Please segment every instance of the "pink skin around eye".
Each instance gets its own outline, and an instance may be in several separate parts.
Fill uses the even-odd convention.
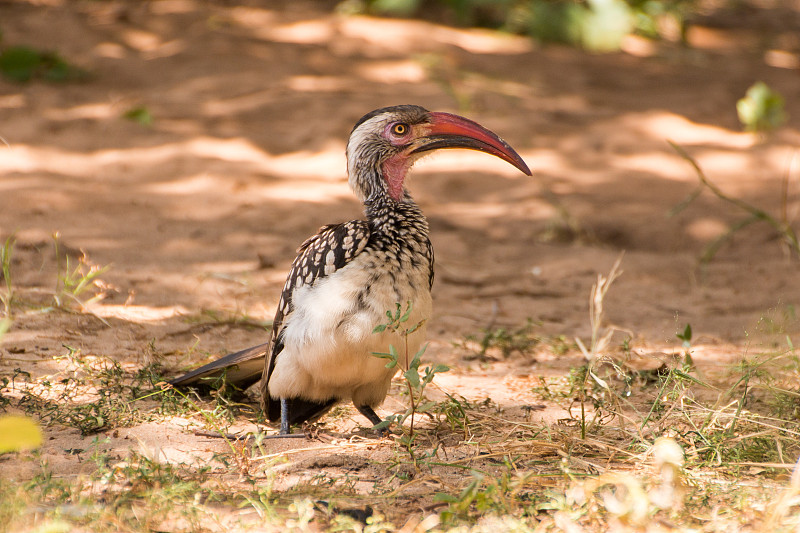
[[[391,197],[396,201],[401,201],[404,194],[403,186],[406,175],[410,166],[410,162],[407,154],[403,151],[396,154],[385,161],[382,166],[383,174],[388,186],[388,191]],[[392,128],[398,123],[390,123],[385,128],[383,134],[386,139],[390,141],[393,146],[401,146],[408,143],[411,139],[413,134],[411,127],[407,127],[407,133],[402,136],[398,136],[392,133]]]
[[[384,128],[383,136],[393,144],[393,145],[397,146],[405,144],[409,141],[412,135],[412,131],[410,126],[407,126],[407,133],[402,136],[398,136],[393,133],[392,130],[397,123],[390,123]]]
[[[410,166],[410,162],[407,155],[401,152],[384,161],[382,166],[383,174],[388,186],[388,191],[391,197],[398,202],[402,200],[404,193],[403,187],[405,178]]]

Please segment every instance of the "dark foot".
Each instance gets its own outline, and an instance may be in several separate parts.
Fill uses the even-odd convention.
[[[375,426],[382,423],[383,421],[375,412],[372,407],[367,405],[361,406],[356,405],[357,410],[371,422]],[[389,431],[388,427],[384,427],[376,430],[380,437],[384,437],[389,435]]]
[[[281,411],[280,428],[280,435],[287,435],[291,433],[288,417],[288,413],[289,409],[287,399],[281,397],[280,402]]]

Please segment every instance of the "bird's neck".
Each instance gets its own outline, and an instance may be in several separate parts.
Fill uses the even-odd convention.
[[[433,283],[433,252],[429,236],[428,223],[420,208],[406,192],[402,201],[398,202],[387,195],[382,195],[364,203],[366,215],[371,232],[369,245],[386,259],[383,268],[394,272],[391,279],[400,283],[406,283],[415,290],[430,289]],[[408,299],[415,300],[416,296]]]
[[[382,234],[391,239],[402,240],[428,241],[428,223],[420,208],[406,192],[402,201],[397,201],[385,194],[376,195],[364,202],[365,212],[368,223],[373,231]]]
[[[404,184],[406,174],[399,172],[403,169],[392,168],[388,174],[379,161],[359,159],[349,164],[348,171],[348,179],[350,187],[359,199],[366,205],[377,201],[384,197],[393,198],[397,201],[403,201],[406,195]]]
[[[394,183],[386,179],[383,168],[378,164],[373,162],[368,164],[359,158],[358,163],[351,168],[349,181],[352,189],[363,203],[366,217],[372,230],[391,239],[405,240],[412,239],[421,242],[428,240],[428,226],[427,221],[419,207],[404,187],[405,174],[394,176]]]
[[[433,252],[429,236],[429,228],[427,220],[421,210],[405,190],[401,201],[393,199],[388,193],[374,195],[364,201],[365,213],[371,231],[370,246],[381,253],[387,260],[384,266],[395,272],[391,279],[404,279],[411,287],[431,289],[433,281]]]

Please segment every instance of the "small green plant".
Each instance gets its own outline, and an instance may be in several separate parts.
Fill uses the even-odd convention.
[[[117,527],[127,530],[157,530],[165,520],[175,519],[177,511],[183,519],[188,522],[187,527],[192,530],[199,530],[200,512],[196,505],[200,502],[212,502],[218,499],[217,494],[203,483],[208,479],[208,468],[190,469],[183,465],[174,465],[160,457],[160,449],[145,449],[140,443],[140,451],[130,450],[126,457],[116,460],[105,448],[109,443],[109,439],[92,439],[90,459],[97,468],[89,477],[106,487],[105,492],[116,501],[113,512],[101,505],[91,510],[99,516],[93,517],[101,524],[105,515],[111,512],[115,515]]]
[[[78,349],[65,345],[65,353],[54,358],[66,368],[62,373],[32,380],[30,374],[20,371],[12,377],[10,384],[19,390],[20,396],[17,406],[36,416],[46,425],[61,424],[76,428],[85,436],[104,429],[123,426],[165,415],[185,411],[192,404],[183,400],[171,390],[152,391],[162,380],[161,366],[155,364],[146,366],[135,372],[127,372],[116,359],[92,355],[85,355]],[[148,410],[140,401],[157,395],[161,403]],[[24,378],[21,383],[14,383],[18,374]]]
[[[418,330],[425,322],[422,322],[406,327],[408,321],[412,311],[412,303],[408,302],[404,311],[398,302],[394,311],[386,311],[388,322],[375,326],[372,333],[381,333],[387,331],[399,334],[403,340],[403,345],[400,352],[394,345],[389,345],[389,353],[373,353],[377,357],[387,359],[386,368],[390,369],[399,367],[408,390],[409,406],[404,412],[391,415],[375,428],[381,429],[395,423],[401,428],[406,419],[410,419],[409,433],[401,438],[401,442],[413,457],[413,447],[416,436],[414,426],[414,419],[416,414],[431,414],[436,403],[431,401],[427,401],[424,395],[426,386],[431,383],[437,373],[447,372],[450,368],[443,364],[438,364],[426,367],[420,372],[421,359],[428,345],[424,346],[412,356],[409,352],[408,336]]]
[[[783,97],[760,80],[748,89],[745,96],[737,102],[736,109],[740,121],[747,131],[758,133],[766,133],[776,129],[785,123],[787,119]]]
[[[611,413],[619,412],[620,395],[612,389],[607,380],[598,376],[597,369],[604,364],[610,364],[616,375],[626,381],[628,377],[622,368],[606,353],[612,337],[616,330],[614,327],[607,327],[603,324],[604,316],[604,301],[611,286],[622,273],[619,269],[624,255],[620,255],[607,276],[599,274],[590,294],[589,308],[591,331],[591,339],[588,348],[579,337],[574,339],[587,361],[586,365],[572,371],[570,375],[570,381],[574,391],[577,392],[580,405],[580,419],[581,439],[585,439],[588,431],[603,419],[602,409],[598,408],[604,403],[599,400],[599,396],[603,396],[611,406]],[[596,409],[595,415],[591,421],[587,421],[586,412],[586,399],[592,399]],[[598,386],[602,394],[598,395],[592,392]]]
[[[763,334],[785,336],[794,329],[795,326],[800,325],[796,307],[792,304],[787,304],[770,309],[760,317],[757,324],[757,330]]]
[[[69,254],[64,254],[64,261],[62,265],[62,258],[59,247],[60,235],[57,231],[53,236],[58,266],[58,272],[56,285],[54,293],[54,299],[57,307],[65,307],[68,299],[76,303],[83,310],[88,305],[102,299],[105,295],[101,281],[99,277],[110,269],[110,265],[102,266],[90,264],[88,257],[84,251],[77,265],[71,267]],[[100,288],[92,297],[87,300],[80,299],[82,295],[93,287]]]
[[[682,341],[683,348],[687,349],[691,348],[692,335],[692,331],[691,324],[687,323],[683,331],[676,334],[676,337]]]
[[[691,355],[692,341],[692,329],[691,324],[687,323],[683,331],[676,334],[677,338],[682,341],[682,346],[684,349],[684,363],[687,370],[694,368],[694,363]]]
[[[154,120],[152,114],[147,107],[139,106],[140,107],[135,107],[128,110],[121,116],[126,119],[144,126],[152,126]]]
[[[452,522],[459,517],[466,517],[475,512],[481,516],[487,513],[507,514],[511,512],[510,505],[513,499],[507,497],[509,493],[509,479],[506,473],[499,479],[488,479],[483,474],[473,471],[470,483],[457,495],[442,493],[435,494],[434,501],[448,503],[448,509],[442,513],[444,522]]]
[[[110,265],[102,266],[91,264],[85,252],[80,257],[76,266],[72,264],[69,254],[62,254],[60,243],[60,233],[54,232],[53,237],[57,266],[56,282],[53,297],[56,307],[67,308],[70,303],[76,303],[81,311],[85,311],[87,306],[104,298],[109,288],[99,277],[110,269]],[[8,318],[12,317],[14,304],[19,302],[12,281],[11,265],[13,252],[16,241],[13,236],[6,239],[0,250],[0,276],[5,287],[0,288],[0,301],[3,305],[3,314]],[[85,300],[86,293],[95,288],[94,294]]]
[[[467,336],[465,346],[469,343],[476,343],[478,347],[474,356],[467,358],[494,359],[486,353],[490,350],[499,350],[503,358],[507,358],[515,352],[525,355],[542,342],[542,338],[534,334],[534,329],[539,325],[529,318],[523,326],[516,328],[495,327],[491,325],[482,329],[481,334]]]
[[[3,303],[6,317],[10,317],[12,313],[12,304],[14,300],[14,291],[11,276],[11,269],[10,269],[12,253],[15,242],[13,236],[6,239],[2,248],[0,248],[0,266],[5,287],[5,291],[0,294],[0,299]]]

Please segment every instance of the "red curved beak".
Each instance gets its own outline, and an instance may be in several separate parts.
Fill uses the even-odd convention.
[[[439,112],[430,112],[431,123],[424,128],[425,134],[417,140],[418,145],[411,150],[411,154],[446,148],[465,148],[485,152],[505,160],[530,177],[531,172],[526,164],[516,151],[497,135],[474,121],[454,114]]]

